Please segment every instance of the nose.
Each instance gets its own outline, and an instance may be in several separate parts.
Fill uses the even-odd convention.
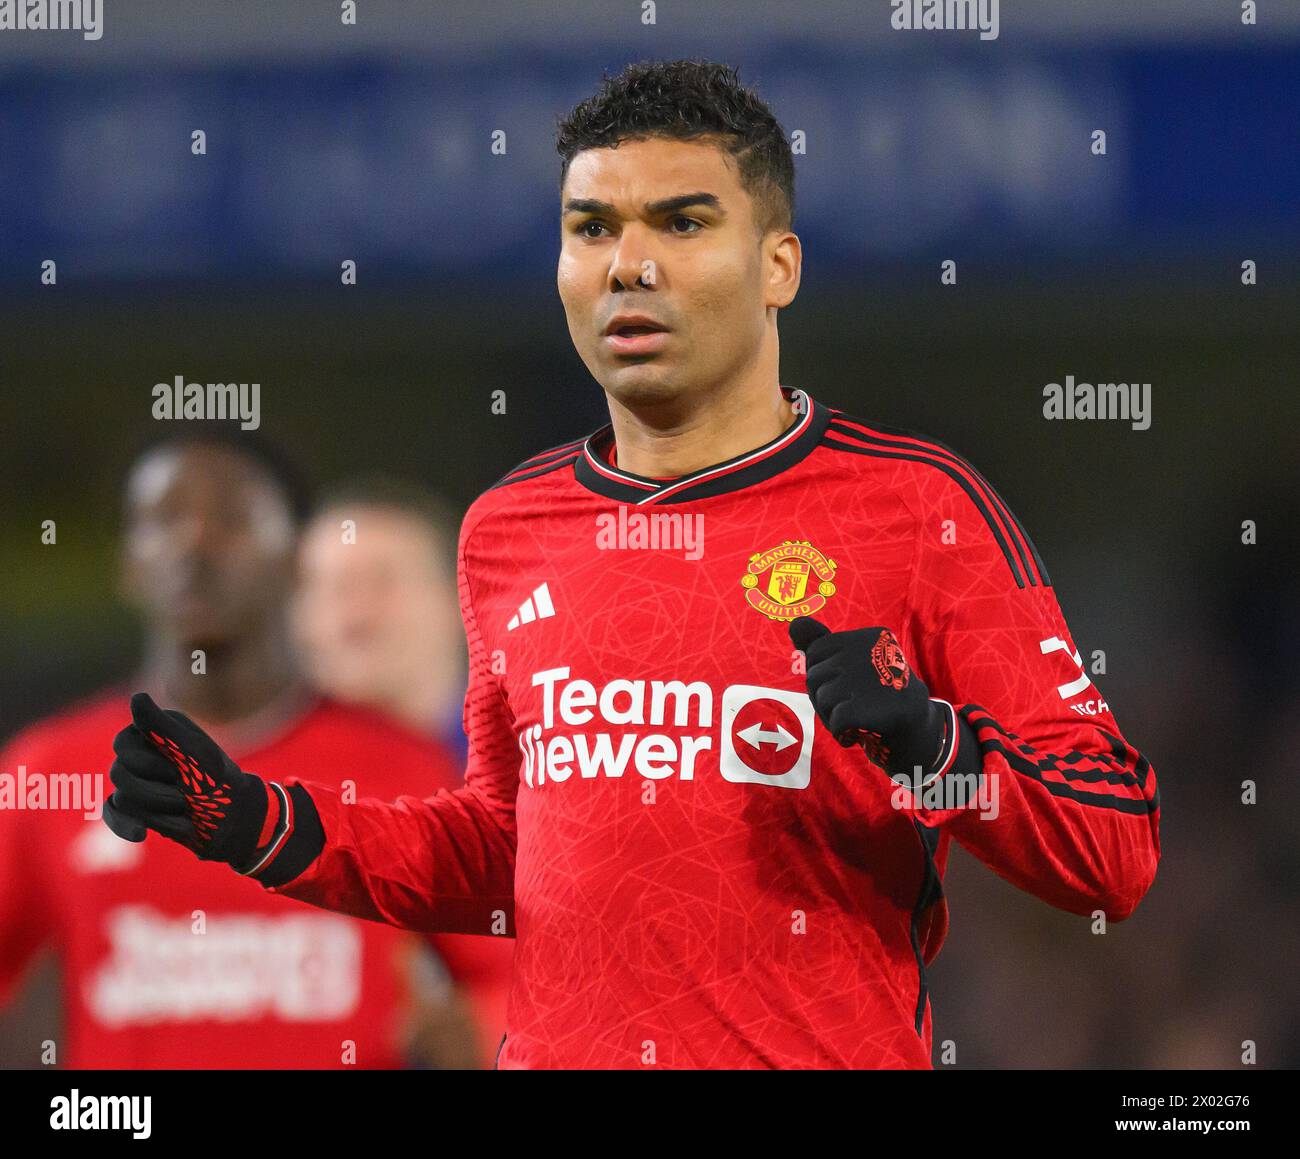
[[[228,547],[228,531],[220,519],[204,513],[189,512],[172,524],[167,539],[171,558],[176,566],[196,574],[201,574],[211,570],[218,565]]]
[[[189,512],[175,522],[173,529],[174,543],[185,554],[192,554],[200,550],[209,548],[219,532],[216,521],[203,514],[196,512]]]
[[[609,274],[609,292],[617,292],[632,289],[654,290],[659,280],[658,258],[652,253],[646,231],[636,225],[629,224],[623,229],[611,259]]]

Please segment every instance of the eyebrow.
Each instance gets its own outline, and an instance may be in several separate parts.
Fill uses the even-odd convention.
[[[650,216],[660,216],[680,211],[689,207],[702,206],[713,210],[722,216],[726,215],[717,196],[707,192],[695,192],[645,203],[643,208]],[[568,199],[564,207],[564,213],[583,213],[613,215],[616,208],[610,203],[588,198]]]

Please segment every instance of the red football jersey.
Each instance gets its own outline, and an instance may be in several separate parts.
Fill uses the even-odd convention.
[[[67,1044],[59,1044],[58,1062],[76,1068],[399,1067],[401,1020],[407,1017],[422,939],[395,929],[271,897],[256,882],[197,860],[188,850],[153,833],[140,845],[118,839],[97,816],[112,786],[107,777],[114,735],[129,721],[129,690],[119,690],[46,720],[13,738],[0,758],[0,770],[15,792],[0,810],[0,1003],[8,1000],[38,950],[51,945],[61,957]],[[231,755],[249,772],[288,770],[340,789],[351,780],[358,795],[389,798],[459,785],[462,777],[439,746],[369,710],[320,700],[256,749]],[[442,937],[434,943],[487,993],[509,966],[509,939]],[[83,777],[99,777],[98,809],[88,808],[94,791]],[[489,1066],[499,1042],[484,1043]],[[48,808],[57,792],[64,808]]]
[[[784,387],[800,415],[791,430],[760,449],[675,480],[640,478],[617,468],[610,428],[531,458],[476,500],[464,520],[459,543],[459,589],[472,666],[464,718],[471,745],[466,786],[425,799],[345,804],[329,787],[303,783],[322,820],[293,837],[320,850],[298,878],[268,887],[319,905],[424,930],[484,931],[504,916],[518,931],[503,1067],[930,1067],[931,1024],[925,973],[948,928],[940,881],[953,838],[1010,882],[1067,911],[1128,917],[1152,882],[1159,855],[1156,779],[1084,671],[1041,560],[1020,524],[978,471],[938,442],[860,422]],[[966,805],[913,800],[857,747],[843,749],[815,718],[788,622],[812,614],[833,630],[888,626],[929,691],[958,710],[979,794]]]

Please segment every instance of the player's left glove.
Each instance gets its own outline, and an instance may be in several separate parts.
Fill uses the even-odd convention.
[[[103,820],[113,832],[127,841],[142,842],[149,828],[191,849],[200,859],[227,862],[243,874],[255,871],[267,858],[272,838],[283,839],[290,827],[285,809],[276,804],[274,832],[266,832],[268,814],[277,796],[287,805],[282,789],[240,769],[206,732],[181,712],[159,708],[147,693],[136,693],[131,700],[132,723],[118,733],[113,742],[116,758],[109,772],[115,790],[104,805]]]
[[[910,667],[893,633],[883,626],[836,632],[810,617],[802,617],[790,623],[790,636],[794,646],[805,654],[808,694],[821,721],[843,747],[862,746],[870,759],[899,783],[916,789],[929,783],[951,767],[961,738],[956,710],[947,701],[931,698],[924,682]]]

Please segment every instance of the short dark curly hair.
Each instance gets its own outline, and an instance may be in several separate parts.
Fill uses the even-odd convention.
[[[161,424],[149,431],[136,447],[126,474],[127,486],[138,465],[146,458],[161,450],[199,445],[225,449],[240,455],[263,473],[280,491],[296,527],[301,528],[309,516],[313,505],[313,487],[298,461],[278,443],[258,430],[245,430],[232,421],[209,419],[193,419],[173,426]]]
[[[717,62],[695,59],[670,61],[644,61],[631,64],[615,77],[604,74],[599,91],[576,106],[557,126],[556,148],[562,158],[561,187],[574,157],[583,150],[616,146],[623,141],[662,137],[684,140],[716,138],[737,162],[741,183],[754,201],[756,222],[762,232],[792,228],[795,197],[793,155],[784,131],[767,105],[749,88],[742,86],[736,69]]]

